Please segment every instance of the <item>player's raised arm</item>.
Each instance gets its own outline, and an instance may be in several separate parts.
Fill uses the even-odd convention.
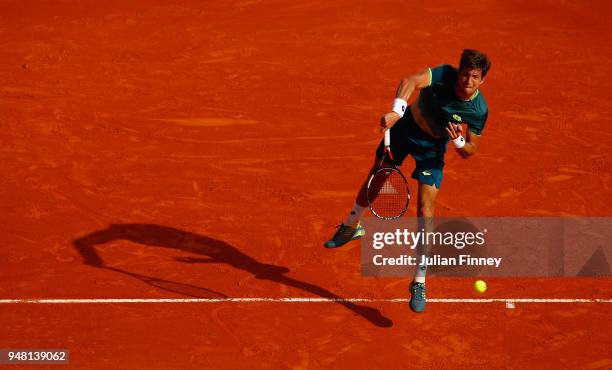
[[[408,77],[402,79],[396,93],[396,98],[398,98],[407,101],[413,93],[415,89],[420,89],[429,86],[431,81],[431,72],[429,68],[427,68],[419,72]]]
[[[392,110],[381,117],[381,125],[383,131],[392,127],[403,115],[408,107],[407,102],[416,89],[420,89],[429,86],[431,82],[431,72],[429,68],[427,68],[419,72],[410,76],[406,77],[401,80],[396,93],[396,97],[394,101]]]

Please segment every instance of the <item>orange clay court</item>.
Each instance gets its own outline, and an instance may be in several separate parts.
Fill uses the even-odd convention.
[[[478,154],[466,161],[449,149],[436,216],[612,216],[611,105],[609,95],[612,50],[608,18],[612,5],[605,1],[446,1],[424,4],[416,1],[67,1],[0,2],[0,146],[2,174],[0,184],[0,348],[62,348],[70,350],[70,369],[319,369],[564,368],[610,369],[611,365],[612,280],[608,278],[491,278],[483,295],[472,290],[473,278],[428,278],[428,309],[417,315],[407,308],[409,278],[367,278],[361,275],[359,241],[333,251],[321,247],[351,206],[381,137],[377,130],[379,116],[389,110],[399,79],[424,68],[447,63],[457,65],[462,48],[474,48],[486,52],[494,63],[482,89],[491,110]],[[414,163],[408,159],[402,170],[409,175]],[[407,215],[415,216],[415,203],[411,202]],[[31,368],[63,368],[47,364]],[[506,306],[514,298],[515,309]]]

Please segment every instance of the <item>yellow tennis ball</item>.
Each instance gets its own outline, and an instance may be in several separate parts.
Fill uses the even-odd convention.
[[[487,287],[487,285],[485,281],[481,280],[476,280],[473,285],[475,290],[480,293],[484,293],[486,291]]]

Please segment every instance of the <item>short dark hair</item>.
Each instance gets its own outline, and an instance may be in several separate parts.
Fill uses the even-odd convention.
[[[477,50],[469,49],[464,49],[461,55],[459,66],[459,70],[464,70],[464,68],[475,69],[480,69],[484,79],[491,66],[491,62],[487,56],[487,55]]]

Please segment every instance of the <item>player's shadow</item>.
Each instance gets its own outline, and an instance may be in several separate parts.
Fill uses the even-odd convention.
[[[86,264],[99,268],[103,268],[128,275],[165,290],[176,292],[184,295],[201,296],[203,291],[208,296],[223,296],[222,294],[208,289],[161,279],[154,278],[130,272],[106,265],[96,250],[96,246],[117,240],[126,240],[145,245],[159,247],[176,249],[197,255],[178,258],[177,261],[185,263],[223,263],[250,273],[259,279],[268,280],[305,291],[313,294],[322,298],[330,299],[363,317],[375,325],[381,327],[389,327],[393,325],[392,321],[382,315],[380,311],[374,308],[360,305],[347,301],[326,289],[313,284],[286,276],[289,271],[286,267],[262,263],[247,255],[231,245],[223,241],[169,227],[152,224],[112,224],[106,229],[94,232],[74,240],[73,244],[84,259]]]

